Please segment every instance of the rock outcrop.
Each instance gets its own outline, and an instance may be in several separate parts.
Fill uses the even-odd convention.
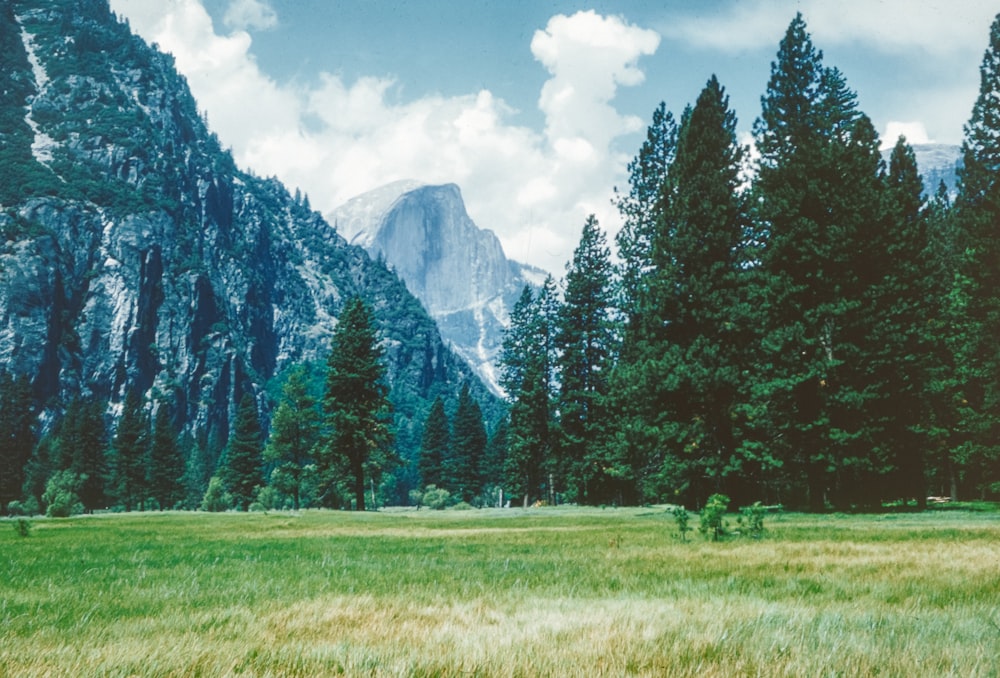
[[[150,48],[110,13],[106,0],[15,0],[0,5],[0,42],[3,46],[0,80],[0,362],[8,372],[31,375],[34,396],[44,419],[57,416],[63,404],[78,393],[118,403],[130,387],[171,403],[177,425],[224,442],[237,402],[249,391],[265,410],[264,386],[293,363],[323,364],[337,317],[348,298],[358,294],[372,304],[386,343],[392,392],[402,442],[417,435],[418,423],[437,394],[453,397],[472,372],[443,344],[436,326],[394,273],[345,241],[328,223],[274,179],[263,179],[238,169],[208,130],[182,77],[174,71],[172,58]],[[483,402],[492,399],[478,386]]]
[[[478,228],[467,213],[459,187],[453,184],[435,186],[398,182],[352,199],[329,215],[329,220],[351,243],[363,246],[373,257],[383,259],[394,269],[439,325],[442,335],[496,393],[500,393],[495,363],[510,310],[526,284],[538,284],[545,273],[508,260],[494,232]]]

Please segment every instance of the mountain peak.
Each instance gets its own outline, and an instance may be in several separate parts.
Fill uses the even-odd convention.
[[[492,231],[479,228],[468,214],[457,184],[423,185],[397,182],[354,198],[332,212],[328,218],[351,242],[362,246],[374,257],[381,257],[391,266],[437,322],[443,336],[496,392],[500,392],[494,366],[509,312],[528,279],[519,265],[507,259],[499,240]]]

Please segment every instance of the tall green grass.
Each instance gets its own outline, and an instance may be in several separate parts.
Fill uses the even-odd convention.
[[[373,675],[377,676],[692,675],[907,675],[1000,676],[1000,514],[960,512],[861,516],[768,516],[764,540],[731,539],[718,543],[676,539],[673,517],[658,509],[541,509],[456,512],[118,515],[35,521],[28,538],[0,523],[0,676]]]

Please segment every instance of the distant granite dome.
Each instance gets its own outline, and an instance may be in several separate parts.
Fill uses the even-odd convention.
[[[511,308],[525,285],[538,278],[541,272],[507,260],[499,240],[492,231],[480,229],[468,215],[458,185],[422,185],[411,182],[396,182],[354,198],[332,212],[328,219],[350,243],[362,246],[374,257],[383,258],[397,273],[438,323],[442,335],[497,393],[501,393],[496,374],[495,363]]]

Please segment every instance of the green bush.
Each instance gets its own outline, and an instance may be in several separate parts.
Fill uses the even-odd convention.
[[[438,488],[434,485],[428,485],[423,494],[423,504],[432,509],[439,510],[444,509],[450,498],[450,493],[446,490],[442,488]]]
[[[725,534],[726,525],[724,520],[724,516],[730,500],[728,496],[721,494],[713,494],[708,500],[701,513],[699,531],[712,541],[719,541]]]
[[[419,510],[423,502],[423,492],[417,489],[414,489],[409,491],[408,495],[410,503],[416,507]]]
[[[759,539],[763,536],[764,530],[764,516],[766,509],[759,500],[750,506],[742,507],[740,511],[737,521],[741,528],[746,530],[749,535],[755,539]]]
[[[208,512],[223,512],[233,507],[233,497],[227,492],[226,492],[221,479],[214,475],[210,480],[207,488],[202,500],[200,510]]]
[[[464,501],[460,501],[449,508],[452,510],[460,511],[471,510],[474,508],[472,505]]]
[[[683,506],[679,506],[673,508],[670,512],[673,516],[681,541],[686,541],[686,534],[692,529],[689,524],[689,513]]]
[[[83,513],[84,508],[78,494],[87,478],[86,474],[77,475],[68,469],[54,474],[48,481],[41,499],[46,506],[46,515],[50,517],[67,517]]]
[[[26,518],[20,518],[12,522],[15,530],[19,537],[25,538],[29,536],[32,525]]]
[[[17,500],[9,502],[7,509],[8,515],[13,516],[33,516],[41,513],[37,500],[33,497],[29,497],[22,502]]]

